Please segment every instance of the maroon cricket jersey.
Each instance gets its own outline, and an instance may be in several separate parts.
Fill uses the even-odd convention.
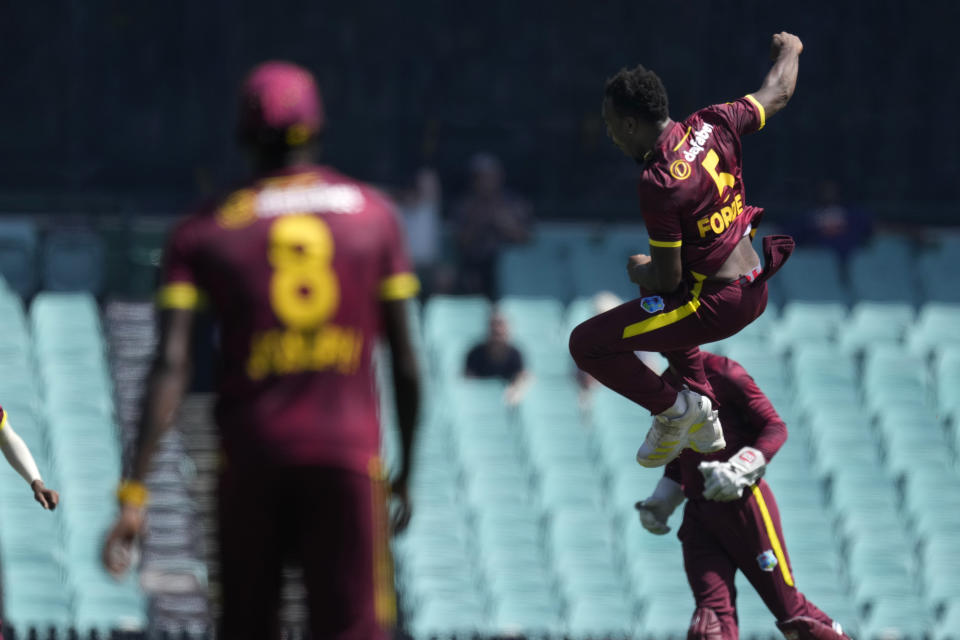
[[[742,237],[758,224],[764,210],[746,204],[742,174],[741,135],[762,129],[765,123],[763,106],[750,95],[730,103],[715,105],[699,110],[681,122],[673,122],[661,134],[654,149],[648,154],[639,179],[638,191],[641,209],[653,247],[681,247],[684,275],[689,281],[694,273],[710,276],[717,272]]]
[[[744,446],[750,446],[762,452],[768,463],[787,439],[786,426],[770,402],[744,368],[734,360],[702,351],[706,375],[721,405],[719,415],[726,446],[723,450],[710,454],[701,454],[687,448],[665,468],[665,475],[683,485],[684,493],[688,499],[701,499],[705,480],[698,468],[699,462],[716,460],[727,461]],[[669,369],[663,376],[665,380],[679,388],[682,383]]]
[[[221,346],[216,417],[228,463],[313,464],[345,467],[367,473],[371,459],[378,455],[380,442],[376,392],[371,360],[374,344],[381,332],[381,301],[409,298],[417,293],[419,283],[411,271],[403,234],[391,203],[374,189],[322,166],[268,173],[182,221],[172,233],[166,252],[162,287],[157,300],[161,308],[194,309],[208,304],[219,326]]]

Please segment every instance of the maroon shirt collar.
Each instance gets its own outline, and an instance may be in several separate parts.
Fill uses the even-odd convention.
[[[656,152],[660,151],[669,145],[672,140],[673,135],[683,128],[679,122],[671,120],[658,137],[652,150],[646,153],[643,159],[644,163],[648,162],[655,156]]]

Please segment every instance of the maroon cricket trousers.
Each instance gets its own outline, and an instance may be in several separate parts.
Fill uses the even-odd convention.
[[[678,533],[682,546],[685,570],[698,608],[708,608],[715,612],[722,626],[724,640],[735,640],[739,637],[736,603],[735,573],[741,570],[777,620],[784,621],[797,616],[806,616],[830,626],[833,620],[805,598],[795,585],[782,531],[778,507],[769,485],[762,479],[757,485],[746,490],[742,498],[731,503],[705,500],[689,500],[685,507],[683,521]]]
[[[280,638],[279,620],[281,575],[285,560],[292,559],[302,566],[312,637],[318,640],[385,640],[390,637],[395,615],[392,564],[388,543],[385,482],[379,470],[379,461],[373,460],[369,474],[334,467],[310,466],[263,469],[228,467],[220,475],[218,503],[220,564],[223,608],[218,637],[227,640],[276,640]]]
[[[674,404],[678,392],[635,356],[635,351],[661,352],[690,388],[711,398],[716,406],[716,398],[704,372],[699,346],[734,335],[762,314],[767,304],[767,281],[785,262],[794,249],[793,239],[787,236],[766,236],[763,242],[764,266],[761,275],[752,279],[745,277],[729,283],[708,282],[702,278],[693,283],[686,283],[671,294],[645,296],[625,303],[578,325],[571,334],[569,344],[571,354],[580,369],[590,374],[604,385],[658,415]]]

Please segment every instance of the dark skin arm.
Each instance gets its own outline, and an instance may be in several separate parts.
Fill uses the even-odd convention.
[[[627,269],[631,281],[648,291],[656,293],[670,293],[677,289],[682,280],[681,247],[651,247],[651,255],[639,254],[632,256],[628,259]]]
[[[149,470],[151,460],[159,441],[172,425],[174,416],[189,385],[191,369],[190,357],[191,341],[195,315],[192,310],[165,310],[160,319],[160,337],[156,355],[147,381],[133,462],[128,479],[142,483]],[[144,517],[144,508],[124,504],[115,523],[109,534],[103,550],[103,562],[108,571],[118,576],[125,572],[129,564],[129,554],[113,553],[117,545],[128,549],[142,530]]]
[[[381,306],[385,336],[391,353],[392,373],[394,392],[401,443],[401,466],[393,481],[392,491],[398,503],[392,522],[394,532],[402,531],[409,523],[411,512],[408,484],[412,466],[412,455],[415,431],[420,405],[420,380],[416,355],[410,338],[409,319],[406,300],[384,301]]]
[[[775,62],[765,78],[761,88],[751,95],[763,106],[767,120],[784,108],[792,96],[796,86],[798,71],[799,56],[803,49],[803,44],[797,36],[786,32],[781,32],[773,36],[771,44],[771,58]]]

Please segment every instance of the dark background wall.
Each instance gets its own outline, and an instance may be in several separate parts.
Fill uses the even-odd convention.
[[[291,59],[314,69],[325,93],[330,125],[325,152],[327,160],[365,179],[396,184],[423,162],[437,166],[450,192],[462,185],[464,164],[472,151],[489,150],[502,155],[513,187],[535,199],[539,217],[636,217],[631,179],[634,167],[606,140],[599,116],[602,80],[620,66],[643,62],[660,73],[669,90],[674,118],[758,88],[767,67],[769,35],[786,28],[805,41],[798,92],[788,110],[746,143],[748,196],[780,216],[811,204],[817,181],[829,177],[841,183],[846,198],[887,217],[929,222],[952,222],[958,198],[958,58],[955,45],[960,6],[953,2],[915,3],[874,0],[800,2],[584,2],[413,0],[407,2],[275,0],[271,2],[205,0],[134,3],[118,0],[63,1],[1,4],[0,17],[0,209],[105,209],[176,213],[198,197],[243,175],[244,165],[232,139],[234,90],[249,66],[272,56]]]

